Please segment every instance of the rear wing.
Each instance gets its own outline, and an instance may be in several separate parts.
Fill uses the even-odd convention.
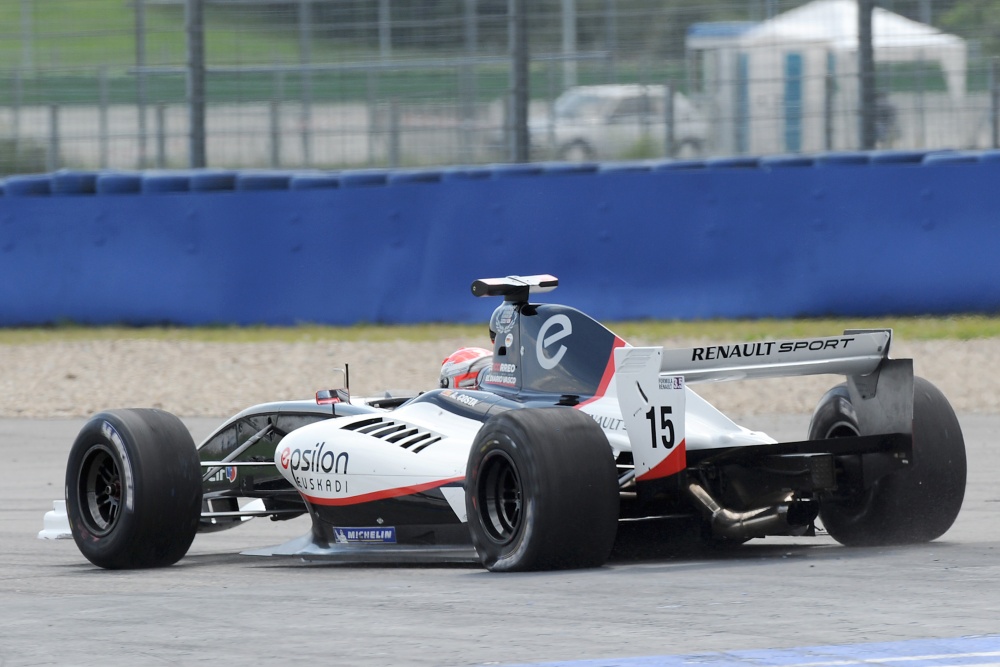
[[[660,371],[665,374],[683,376],[687,383],[820,374],[865,375],[873,373],[888,355],[892,334],[891,330],[848,330],[841,336],[791,340],[779,340],[703,346],[684,349],[663,350]]]
[[[892,336],[892,329],[860,330],[847,330],[840,336],[719,345],[662,351],[660,376],[682,376],[686,383],[827,374],[844,375],[862,435],[893,433],[912,434],[913,394],[913,365],[911,359],[890,359],[889,354]]]
[[[888,355],[892,334],[891,330],[848,330],[841,336],[791,340],[764,341],[667,350],[659,347],[634,348],[626,347],[615,350],[618,401],[632,448],[637,482],[652,481],[673,475],[686,468],[685,415],[685,386],[689,383],[822,374],[844,374],[861,435],[896,434],[912,435],[913,401],[913,368],[911,359],[890,359]]]

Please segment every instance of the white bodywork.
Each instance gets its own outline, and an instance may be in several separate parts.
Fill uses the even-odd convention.
[[[772,437],[736,424],[685,385],[692,382],[829,373],[863,375],[873,372],[887,353],[891,335],[887,330],[801,340],[771,341],[671,350],[655,347],[621,347],[615,350],[615,373],[605,393],[577,406],[600,423],[614,452],[632,451],[638,481],[671,475],[684,467],[684,451],[776,443]],[[462,486],[469,450],[483,422],[459,416],[432,403],[415,402],[384,413],[395,429],[404,426],[434,434],[439,439],[416,452],[377,436],[353,431],[353,425],[373,418],[369,415],[331,419],[303,427],[286,436],[274,455],[278,470],[308,501],[323,505],[348,505],[401,496],[437,488],[447,488],[446,497],[460,519],[465,520]],[[475,401],[473,392],[465,399]]]
[[[860,377],[874,373],[887,356],[891,338],[890,331],[847,332],[842,336],[801,340],[769,341],[666,350],[660,347],[620,347],[615,350],[615,371],[604,392],[576,406],[600,424],[614,453],[632,452],[638,481],[670,475],[684,468],[686,451],[776,443],[769,435],[737,425],[688,387],[690,383],[827,373]],[[460,521],[466,522],[464,479],[470,450],[483,421],[458,415],[431,402],[417,401],[389,410],[322,420],[290,432],[275,450],[274,462],[280,474],[311,503],[322,505],[353,505],[439,489]],[[38,538],[55,539],[70,536],[64,502],[59,500],[46,518]],[[476,392],[449,392],[450,398],[474,406]],[[413,432],[420,446],[409,447],[401,434]],[[263,506],[257,500],[253,509],[263,512]],[[359,428],[368,421],[376,425]]]
[[[281,474],[310,502],[322,505],[346,505],[401,496],[463,481],[470,446],[482,423],[474,420],[463,418],[430,403],[413,403],[385,413],[385,417],[394,425],[406,425],[440,438],[416,452],[379,436],[352,431],[350,426],[372,420],[372,414],[326,420],[297,429],[284,438],[275,452],[275,464]]]

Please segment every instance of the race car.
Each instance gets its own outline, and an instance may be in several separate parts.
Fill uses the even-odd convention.
[[[851,330],[829,337],[704,345],[686,349],[632,346],[596,320],[569,306],[530,302],[559,285],[550,275],[475,280],[472,295],[504,299],[491,316],[492,360],[476,389],[441,388],[405,396],[352,397],[347,372],[342,388],[317,392],[315,399],[255,405],[229,418],[198,447],[179,418],[158,409],[107,410],[90,418],[70,448],[64,500],[71,534],[84,556],[98,567],[116,569],[168,566],[183,558],[197,533],[231,529],[256,516],[282,520],[309,514],[312,527],[305,536],[275,547],[245,553],[318,559],[348,557],[374,561],[477,561],[493,572],[598,567],[608,561],[621,527],[667,540],[672,519],[694,522],[700,539],[729,545],[767,536],[816,535],[818,522],[831,537],[848,546],[928,542],[947,532],[961,509],[966,481],[965,446],[955,413],[939,389],[913,374],[912,360],[889,358],[892,330]],[[841,374],[846,379],[821,397],[803,441],[782,442],[734,423],[690,388],[697,383],[808,374]]]

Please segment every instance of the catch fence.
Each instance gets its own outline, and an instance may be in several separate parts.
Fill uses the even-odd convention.
[[[998,147],[998,56],[1000,49],[979,0],[815,0],[809,3],[775,0],[107,0],[11,0],[0,5],[0,175],[60,169],[215,168],[377,168],[563,159],[605,160],[836,151],[866,148],[911,149],[970,149]]]

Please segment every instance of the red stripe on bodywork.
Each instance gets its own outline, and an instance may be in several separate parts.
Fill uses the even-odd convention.
[[[615,359],[614,350],[626,345],[625,341],[619,337],[615,336],[610,356],[608,360],[597,391],[594,396],[582,402],[575,406],[577,409],[601,398],[605,395],[609,384],[615,372]]]
[[[678,473],[686,468],[686,440],[682,440],[680,444],[663,460],[653,468],[640,476],[635,477],[637,481],[647,481],[664,478]]]
[[[309,502],[317,505],[338,506],[358,504],[415,494],[456,482],[464,481],[464,476],[451,478],[415,485],[395,488],[342,498],[322,498],[310,496],[299,490],[302,497]]]

